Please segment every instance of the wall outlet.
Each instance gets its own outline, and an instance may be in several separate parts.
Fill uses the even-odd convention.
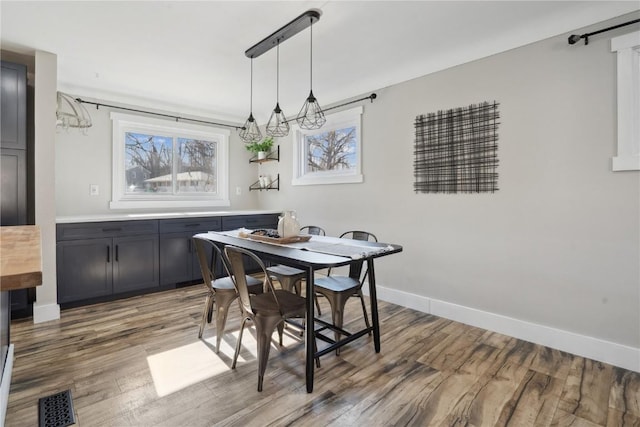
[[[99,186],[96,184],[91,184],[90,187],[90,195],[93,196],[98,196],[99,194]]]
[[[237,188],[236,186],[236,195],[238,195],[238,196],[242,194],[242,189],[239,185]]]

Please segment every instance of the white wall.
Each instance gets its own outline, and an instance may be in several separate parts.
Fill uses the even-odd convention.
[[[36,51],[35,56],[34,134],[35,140],[34,145],[35,223],[40,226],[41,235],[43,284],[36,288],[36,301],[33,308],[33,318],[35,323],[42,322],[59,318],[60,309],[57,302],[56,261],[56,221],[55,194],[56,164],[51,161],[55,156],[56,146],[53,132],[56,122],[57,55],[48,52]]]
[[[372,104],[364,102],[363,129],[363,184],[291,187],[291,136],[281,142],[282,161],[279,165],[282,192],[260,195],[261,208],[297,209],[300,223],[321,225],[332,235],[354,228],[372,231],[382,240],[404,245],[404,253],[381,259],[377,264],[378,283],[392,294],[458,305],[522,322],[613,343],[631,354],[630,368],[640,369],[640,172],[611,172],[611,159],[616,153],[615,55],[610,52],[609,39],[617,35],[638,29],[636,25],[591,38],[589,45],[568,45],[566,34],[377,91],[378,99]],[[493,100],[500,102],[499,153],[499,191],[494,194],[415,194],[413,190],[413,168],[414,118],[421,114]],[[639,17],[637,12],[575,32],[579,34]]]
[[[109,209],[112,191],[112,123],[110,119],[110,112],[118,110],[101,107],[96,110],[95,106],[85,104],[91,117],[93,125],[84,133],[79,129],[59,130],[56,134],[56,208],[58,216],[78,216],[123,213]],[[215,208],[216,211],[225,210],[257,209],[258,200],[256,194],[248,191],[249,185],[257,180],[257,166],[249,164],[250,153],[246,151],[235,130],[232,130],[229,142],[230,198],[231,206],[227,208]],[[76,93],[72,95],[96,102],[126,106],[119,103],[106,100],[97,100]],[[90,184],[99,185],[99,196],[90,196]],[[187,116],[196,119],[217,122],[216,118]],[[128,107],[150,111],[149,109],[135,106]],[[181,209],[179,211],[197,211],[198,209]],[[175,114],[169,111],[156,111],[166,114]],[[241,190],[241,195],[235,194],[238,186]]]

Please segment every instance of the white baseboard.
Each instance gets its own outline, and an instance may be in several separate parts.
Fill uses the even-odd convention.
[[[43,304],[39,305],[37,301],[33,305],[33,321],[35,324],[60,319],[60,306],[57,304]]]
[[[4,426],[5,418],[7,409],[9,392],[10,388],[12,371],[14,354],[14,345],[10,343],[8,350],[7,357],[5,363],[4,370],[2,374],[2,378],[0,380],[0,426]]]
[[[513,318],[468,307],[384,287],[376,286],[378,299],[416,310],[507,335],[517,338],[616,366],[640,373],[640,349],[600,339]],[[364,286],[362,291],[368,291],[368,287]]]

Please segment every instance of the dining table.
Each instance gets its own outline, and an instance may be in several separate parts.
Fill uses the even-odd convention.
[[[193,237],[207,239],[221,248],[228,245],[239,247],[249,250],[268,263],[277,263],[306,271],[306,318],[315,320],[305,322],[305,359],[306,391],[312,393],[314,385],[314,360],[372,332],[375,352],[379,353],[381,349],[380,336],[380,326],[378,313],[376,287],[376,276],[374,266],[375,259],[397,253],[402,251],[402,246],[395,244],[371,242],[326,236],[314,236],[306,237],[297,242],[285,239],[258,239],[252,237],[252,230],[240,229],[228,231],[200,233]],[[324,340],[330,342],[329,346],[318,350],[314,344],[319,333],[315,327],[315,322],[320,322],[324,328],[336,329],[326,322],[315,318],[314,289],[314,277],[317,270],[347,266],[355,262],[366,263],[371,311],[371,326],[355,332],[348,332],[342,329],[338,330],[344,337],[336,341],[321,337]]]

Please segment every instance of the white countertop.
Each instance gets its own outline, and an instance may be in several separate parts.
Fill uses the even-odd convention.
[[[200,217],[216,217],[221,216],[244,215],[279,214],[283,211],[269,210],[237,210],[235,211],[211,211],[177,212],[155,213],[129,213],[107,214],[72,216],[62,216],[56,217],[56,223],[71,223],[92,222],[113,221],[136,220],[161,219]]]

